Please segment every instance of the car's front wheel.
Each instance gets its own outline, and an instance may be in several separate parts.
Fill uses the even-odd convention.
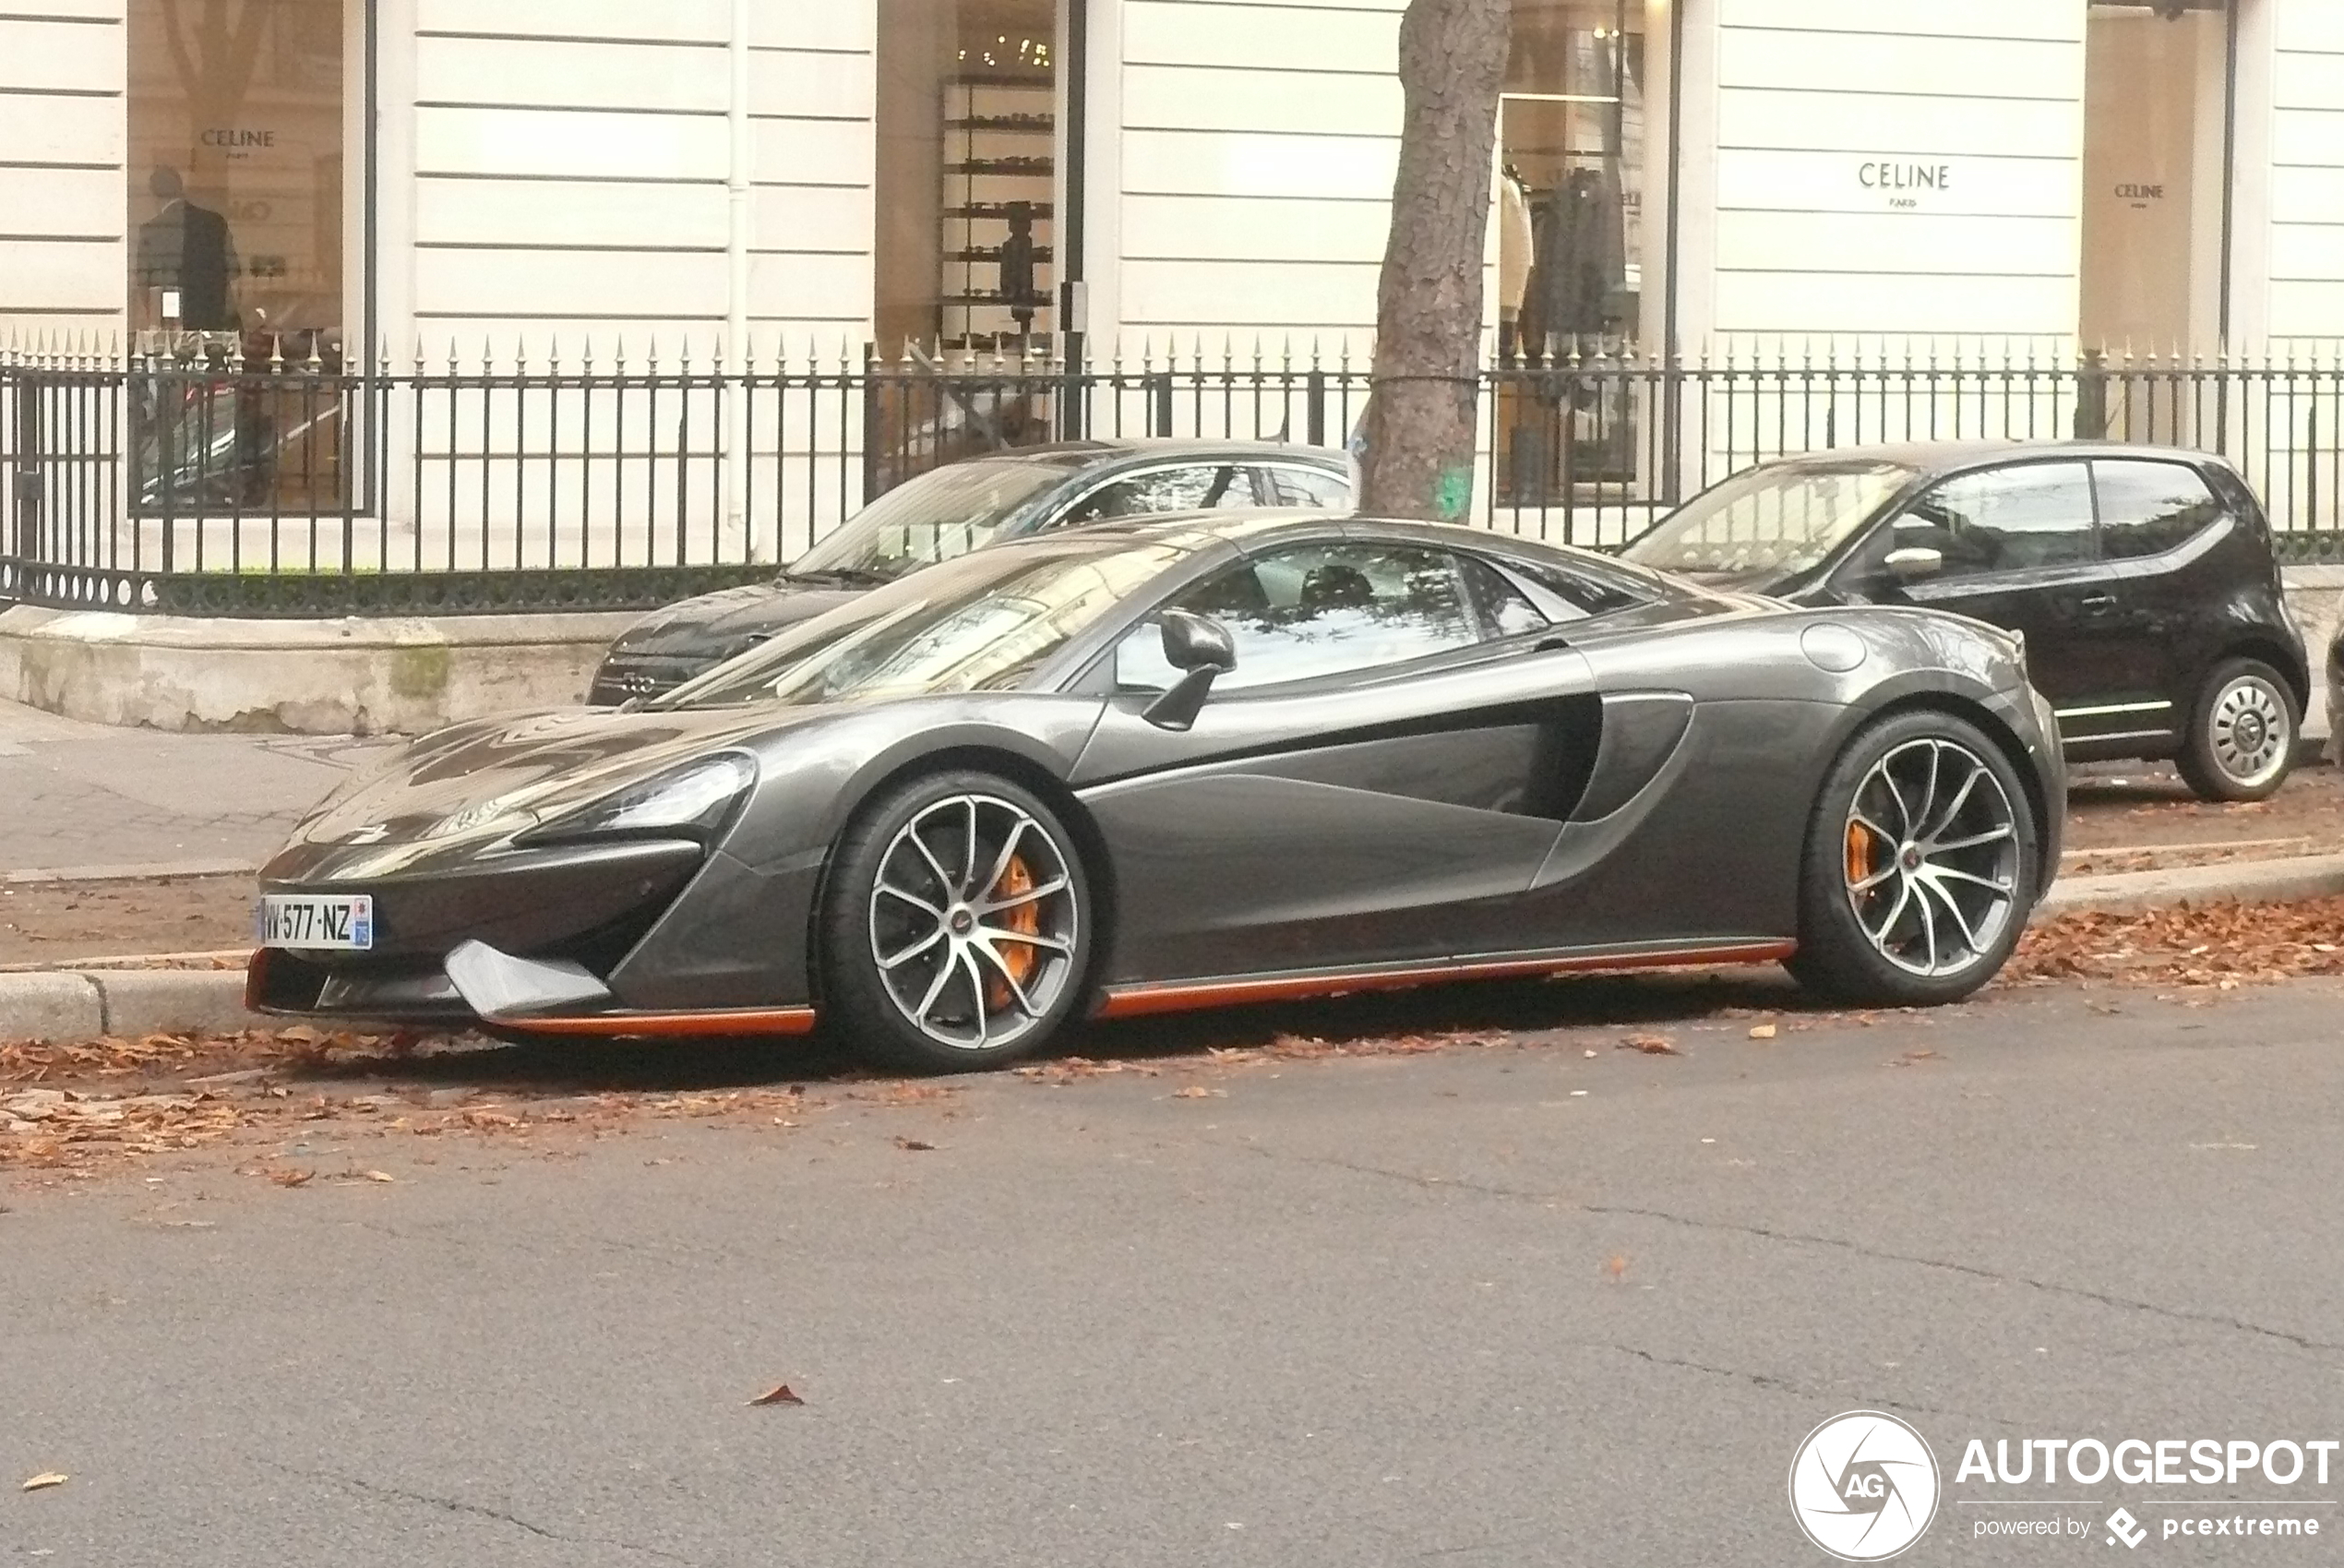
[[[2022,932],[2037,885],[2040,845],[2028,796],[2003,751],[1965,719],[1936,711],[1912,711],[1892,716],[1856,736],[1827,775],[1811,821],[1801,874],[1800,948],[1788,966],[1804,986],[1834,999],[1867,1005],[1926,1005],[1959,999],[1985,983],[2005,962]]]
[[[850,1049],[915,1072],[994,1067],[1039,1048],[1079,1006],[1094,928],[1087,876],[1072,835],[1047,804],[1011,780],[982,772],[952,771],[910,780],[867,806],[839,842],[827,883],[819,936],[826,1023]]]
[[[2201,687],[2190,718],[2190,728],[2175,763],[2184,781],[2198,796],[2208,801],[2253,801],[2266,798],[2278,789],[2291,768],[2298,732],[2298,718],[2293,693],[2278,672],[2257,660],[2241,658],[2223,661],[2210,672]]]

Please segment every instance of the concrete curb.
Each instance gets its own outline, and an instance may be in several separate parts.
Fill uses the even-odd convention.
[[[2056,882],[2036,911],[2035,919],[2085,910],[2124,912],[2189,903],[2232,899],[2258,902],[2344,894],[2344,853],[2271,860],[2251,861],[2064,879]]]
[[[243,1007],[244,975],[240,970],[89,968],[0,973],[0,1039],[80,1039],[106,1035],[134,1037],[153,1033],[233,1032],[265,1024]],[[2057,882],[2035,913],[2034,920],[2088,910],[2122,912],[2215,900],[2265,901],[2344,894],[2344,854],[2066,879]]]
[[[0,884],[23,885],[140,880],[255,874],[260,868],[256,862],[213,859],[14,869],[0,872]]]
[[[158,1033],[231,1033],[257,1026],[258,1021],[243,1007],[244,974],[236,970],[90,970],[40,971],[0,975],[0,1039],[74,1040],[110,1035],[127,1039]]]

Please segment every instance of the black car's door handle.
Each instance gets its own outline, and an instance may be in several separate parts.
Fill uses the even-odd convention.
[[[2099,593],[2083,596],[2077,602],[2078,608],[2087,616],[2102,616],[2111,613],[2117,608],[2118,600],[2113,594]]]

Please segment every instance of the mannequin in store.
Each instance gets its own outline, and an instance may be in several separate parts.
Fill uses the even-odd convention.
[[[1521,172],[1510,161],[1503,167],[1499,184],[1499,233],[1498,300],[1500,330],[1499,350],[1501,360],[1511,360],[1516,353],[1520,315],[1528,286],[1535,245],[1529,191]]]
[[[1598,337],[1614,327],[1607,311],[1610,294],[1624,275],[1624,237],[1620,200],[1602,171],[1583,168],[1570,171],[1560,186],[1537,197],[1532,207],[1533,266],[1522,311],[1524,338],[1537,347],[1549,347],[1552,340]]]
[[[140,287],[179,292],[179,327],[189,331],[234,331],[241,327],[240,316],[232,304],[231,288],[239,265],[227,220],[220,213],[188,200],[179,173],[167,166],[155,168],[149,181],[149,191],[163,203],[159,214],[139,225],[136,268]]]
[[[1033,212],[1031,203],[1014,200],[1007,205],[1009,233],[999,252],[999,284],[1000,296],[1009,306],[1021,339],[1029,337],[1040,295],[1036,287],[1036,248],[1033,234]]]

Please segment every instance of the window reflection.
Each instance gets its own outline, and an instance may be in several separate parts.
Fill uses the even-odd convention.
[[[344,317],[344,10],[341,0],[126,0],[129,317],[140,353],[156,355],[175,373],[138,385],[132,411],[134,484],[140,511],[337,508],[343,502],[345,422],[338,391],[298,374],[341,368]]]

